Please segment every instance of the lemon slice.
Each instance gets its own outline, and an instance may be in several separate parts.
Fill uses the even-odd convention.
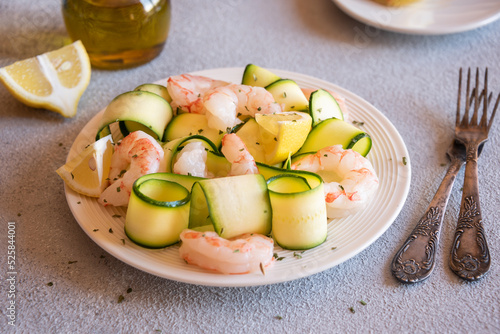
[[[283,113],[265,114],[256,114],[255,119],[260,127],[260,134],[264,149],[266,164],[273,165],[283,161],[298,151],[305,141],[311,128],[312,120],[309,114],[302,112],[281,112]]]
[[[78,103],[90,80],[91,70],[88,55],[81,41],[77,41],[72,44],[51,52],[45,53],[36,57],[16,62],[0,69],[0,80],[16,99],[27,105],[36,108],[43,108],[57,112],[66,117],[73,117],[76,113]]]
[[[107,180],[109,173],[111,158],[113,152],[112,137],[109,135],[100,139],[87,147],[78,155],[56,171],[59,176],[64,180],[66,184],[75,191],[81,194],[93,197],[99,197],[101,193],[106,187],[108,183]]]

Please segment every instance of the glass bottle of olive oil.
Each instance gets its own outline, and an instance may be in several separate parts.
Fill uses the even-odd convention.
[[[108,69],[115,69],[131,67],[143,64],[158,56],[162,50],[168,35],[171,11],[170,0],[64,0],[62,10],[67,31],[73,40],[81,40],[85,46],[93,66]]]

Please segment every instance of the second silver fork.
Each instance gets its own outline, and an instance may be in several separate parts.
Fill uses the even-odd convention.
[[[485,71],[483,89],[479,95],[479,70],[476,70],[475,87],[473,91],[473,96],[469,95],[470,89],[471,74],[469,68],[468,73],[465,101],[466,105],[464,116],[460,119],[460,102],[462,75],[462,69],[460,72],[455,134],[456,138],[466,147],[466,167],[461,206],[450,258],[450,267],[455,274],[464,279],[472,281],[480,279],[490,268],[490,255],[484,231],[479,199],[478,170],[477,162],[481,145],[486,141],[500,101],[500,93],[488,120],[488,111],[492,96],[488,91],[488,70]],[[474,112],[469,118],[469,109],[474,103]],[[482,103],[482,117],[479,116],[479,111]]]

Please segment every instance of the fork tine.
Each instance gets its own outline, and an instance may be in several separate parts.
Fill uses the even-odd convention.
[[[480,98],[480,100],[482,96],[483,102],[483,113],[480,121],[479,126],[484,127],[488,126],[487,125],[487,113],[490,101],[490,97],[488,95],[488,69],[487,67],[485,71],[484,82],[484,86],[483,93]]]
[[[456,126],[458,126],[460,122],[460,114],[461,98],[462,80],[462,68],[460,68],[459,73],[459,77],[458,92],[456,117]]]
[[[465,112],[464,116],[462,120],[462,125],[466,125],[469,117],[470,101],[470,76],[471,72],[469,67],[468,69],[467,79],[466,94],[466,101]]]
[[[497,97],[496,101],[491,117],[487,126],[487,131],[489,132],[490,129],[497,111],[499,105],[500,99],[500,92]]]
[[[471,119],[469,124],[475,125],[478,123],[477,118],[478,120],[478,115],[480,103],[480,96],[483,96],[484,92],[484,88],[479,96],[479,70],[477,67],[476,70],[475,88],[474,101],[474,111]]]

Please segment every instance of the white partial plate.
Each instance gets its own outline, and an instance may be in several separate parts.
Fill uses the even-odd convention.
[[[367,24],[382,29],[402,33],[428,35],[451,34],[475,29],[493,22],[500,18],[500,0],[421,0],[413,4],[396,8],[384,6],[371,0],[332,0],[340,9],[353,18]]]
[[[327,242],[313,249],[305,251],[300,259],[294,257],[293,252],[276,248],[277,253],[285,259],[277,262],[263,276],[261,272],[242,275],[225,275],[201,269],[195,266],[186,264],[179,256],[177,245],[158,250],[154,250],[143,248],[133,243],[126,237],[123,229],[126,212],[124,208],[104,207],[97,203],[96,199],[80,195],[67,187],[65,189],[68,204],[74,216],[82,228],[92,240],[113,256],[134,267],[149,273],[169,279],[188,283],[211,286],[250,286],[271,284],[298,279],[329,269],[351,258],[366,248],[381,236],[393,222],[400,211],[406,199],[410,185],[411,171],[407,149],[400,135],[387,118],[373,106],[358,96],[331,83],[305,75],[278,70],[271,70],[282,77],[293,79],[301,86],[307,88],[322,88],[334,90],[345,96],[350,112],[350,119],[365,123],[363,127],[373,139],[373,147],[368,156],[379,176],[380,185],[373,200],[366,209],[352,216],[329,222]],[[84,128],[74,141],[68,156],[68,160],[75,156],[94,140],[100,118],[103,111],[100,111]],[[193,73],[236,83],[241,82],[243,68],[224,68]],[[407,162],[403,165],[403,156]]]

